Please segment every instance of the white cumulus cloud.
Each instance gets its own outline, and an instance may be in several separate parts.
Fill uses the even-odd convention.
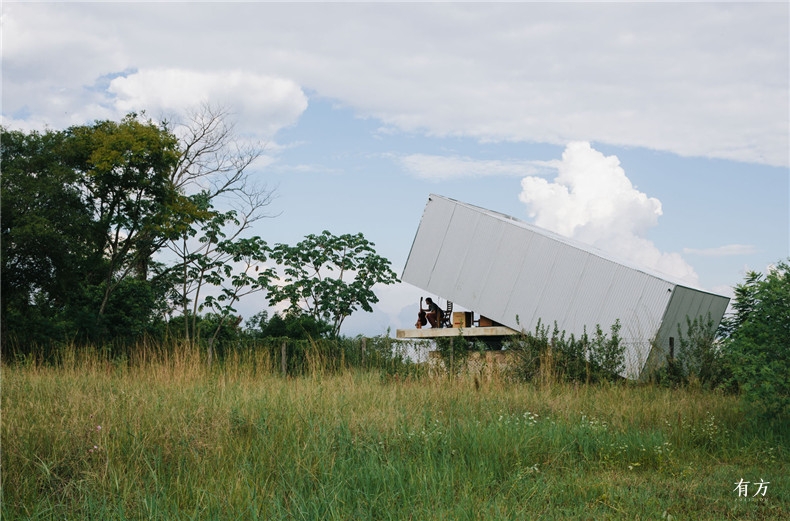
[[[698,277],[693,268],[677,253],[662,253],[646,236],[647,231],[657,224],[662,208],[660,201],[641,192],[632,185],[616,156],[605,156],[586,142],[574,142],[567,145],[561,159],[548,163],[556,168],[557,176],[553,181],[533,176],[524,177],[519,199],[527,205],[529,214],[537,225],[563,235],[586,243],[642,266],[661,272],[693,285],[698,285]]]
[[[291,80],[241,71],[215,71],[209,72],[169,68],[158,68],[139,71],[114,78],[107,89],[115,98],[115,106],[121,112],[146,110],[150,113],[165,112],[180,113],[205,103],[229,107],[237,118],[242,132],[269,137],[282,128],[294,124],[307,107],[307,98],[299,85]]]

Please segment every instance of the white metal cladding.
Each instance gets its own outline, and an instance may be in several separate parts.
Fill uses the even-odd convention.
[[[627,349],[626,375],[633,377],[642,373],[651,340],[668,343],[668,337],[676,335],[677,324],[685,325],[685,317],[705,316],[709,311],[717,324],[729,303],[727,298],[682,286],[663,277],[615,260],[602,252],[505,215],[432,194],[429,198],[402,276],[405,281],[514,329],[534,330],[539,320],[548,326],[556,321],[560,328],[578,337],[586,330],[591,335],[598,324],[608,333],[611,325],[619,318],[621,325],[620,334]]]
[[[678,330],[683,336],[688,336],[688,323],[687,318],[691,320],[698,319],[706,323],[709,315],[713,322],[712,326],[717,328],[729,302],[728,298],[712,294],[695,289],[681,286],[676,286],[674,294],[668,306],[659,331],[656,336],[656,346],[661,350],[659,354],[663,357],[668,353],[670,337],[675,337],[675,346],[678,346],[679,335]]]

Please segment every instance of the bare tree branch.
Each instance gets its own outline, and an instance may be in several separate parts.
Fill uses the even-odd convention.
[[[237,241],[257,220],[272,216],[264,211],[273,200],[276,191],[265,184],[255,183],[248,169],[263,155],[264,145],[247,141],[237,135],[229,110],[205,103],[186,114],[185,122],[175,126],[174,133],[180,138],[182,154],[176,167],[172,173],[171,180],[180,192],[186,195],[200,195],[206,210],[217,216],[218,212],[233,211],[233,217],[224,220],[220,234],[223,242]],[[203,238],[198,242],[194,237],[202,225],[208,221],[209,217],[197,222],[192,229],[183,233],[181,237],[170,242],[169,247],[179,258],[179,272],[185,275],[181,287],[180,306],[187,325],[185,333],[188,341],[190,336],[188,315],[192,315],[192,342],[195,338],[196,317],[204,287],[211,284],[205,280],[205,272],[195,268],[195,258],[199,255],[203,266],[227,263],[228,259],[216,241]],[[187,273],[195,274],[187,281]]]

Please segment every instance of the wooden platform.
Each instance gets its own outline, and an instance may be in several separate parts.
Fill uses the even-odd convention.
[[[421,339],[442,338],[462,336],[470,338],[483,337],[502,337],[516,335],[518,331],[502,326],[494,326],[490,327],[449,328],[432,328],[428,327],[420,329],[400,329],[396,330],[396,338],[411,339]]]

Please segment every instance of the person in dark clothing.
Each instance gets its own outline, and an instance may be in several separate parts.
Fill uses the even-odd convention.
[[[442,327],[443,312],[437,304],[433,302],[431,298],[427,297],[425,301],[427,305],[427,309],[423,309],[423,297],[420,301],[420,311],[418,317],[417,328],[421,328],[426,322],[430,323],[432,328]]]

